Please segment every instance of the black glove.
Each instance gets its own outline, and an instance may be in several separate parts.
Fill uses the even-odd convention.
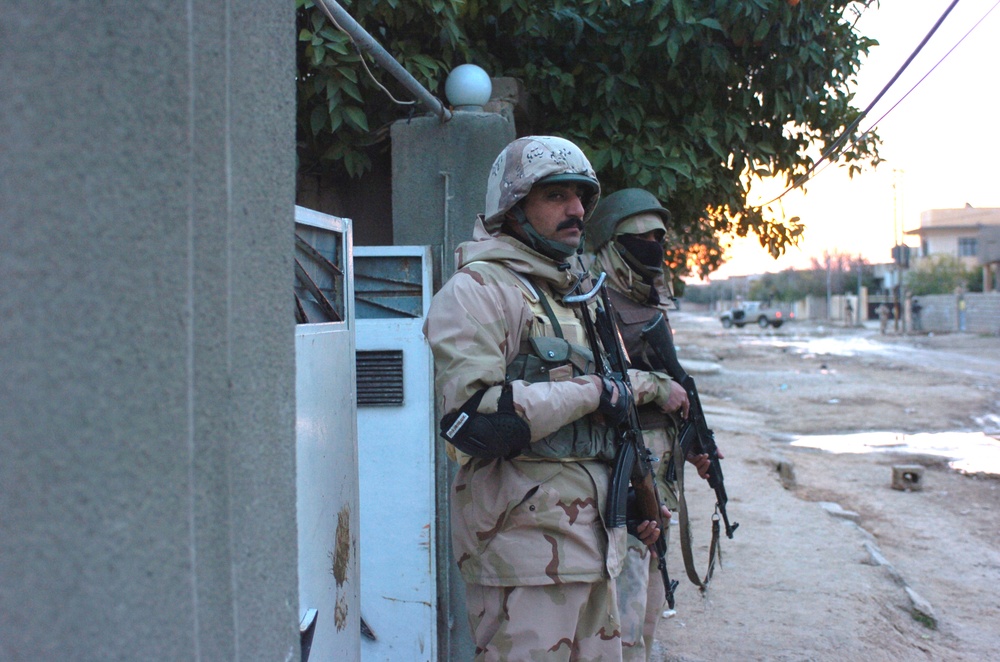
[[[604,415],[610,425],[618,425],[627,418],[632,402],[632,396],[624,381],[616,377],[602,377],[603,384],[598,411]],[[617,389],[617,400],[612,405],[615,389]]]

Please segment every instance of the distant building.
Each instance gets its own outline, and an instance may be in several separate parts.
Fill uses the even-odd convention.
[[[916,235],[920,237],[919,257],[929,257],[939,255],[949,255],[958,258],[969,268],[983,268],[984,291],[995,290],[996,277],[1000,269],[1000,208],[975,208],[967,204],[963,209],[935,209],[922,212],[920,227],[907,231],[907,235]]]

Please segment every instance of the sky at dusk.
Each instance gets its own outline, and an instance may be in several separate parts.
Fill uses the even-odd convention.
[[[965,207],[1000,207],[1000,90],[1000,0],[960,0],[927,44],[859,127],[866,130],[895,106],[876,126],[881,139],[882,164],[850,179],[845,168],[820,166],[818,174],[806,186],[806,194],[795,191],[781,198],[786,216],[800,216],[806,226],[805,239],[778,260],[772,259],[753,237],[735,242],[729,261],[711,279],[808,267],[812,256],[821,259],[825,251],[861,255],[873,263],[889,262],[891,247],[903,231],[917,228],[922,210]],[[882,0],[880,7],[868,10],[857,22],[858,31],[879,41],[860,69],[856,91],[856,107],[868,107],[954,0]],[[773,182],[751,189],[751,201],[766,202],[785,189]],[[907,242],[917,246],[915,236]]]

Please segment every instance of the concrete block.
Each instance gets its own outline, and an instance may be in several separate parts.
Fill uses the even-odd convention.
[[[894,465],[892,468],[892,488],[903,491],[919,491],[923,489],[923,480],[925,468],[920,465]]]
[[[935,611],[930,603],[924,598],[908,586],[904,588],[911,601],[911,614],[914,619],[931,629],[937,629],[938,622]]]
[[[820,502],[819,505],[831,516],[857,522],[860,517],[859,513],[843,509],[839,504],[832,502]]]
[[[789,461],[782,459],[777,464],[777,469],[782,486],[786,489],[793,489],[796,485],[796,479],[794,467],[794,464]]]

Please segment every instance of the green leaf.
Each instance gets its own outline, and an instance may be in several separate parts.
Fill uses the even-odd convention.
[[[350,81],[344,80],[340,88],[349,96],[362,103],[364,100],[356,84]]]
[[[351,52],[345,40],[334,40],[326,42],[326,47],[341,55],[347,55]]]
[[[675,61],[677,60],[680,49],[680,41],[675,34],[672,34],[667,43],[667,49],[670,60]]]
[[[766,21],[761,21],[757,26],[753,34],[753,42],[756,44],[762,42],[769,32],[770,28],[770,24]]]
[[[326,124],[329,115],[326,109],[322,106],[317,106],[312,111],[310,118],[310,127],[313,134],[316,135],[320,133]]]
[[[351,125],[363,131],[368,131],[368,125],[367,118],[363,110],[355,106],[344,106],[343,111],[345,116],[345,120]]]
[[[358,76],[356,71],[351,67],[341,66],[337,68],[338,74],[349,81],[353,83],[358,83]]]
[[[329,132],[333,133],[340,129],[343,123],[343,114],[341,105],[337,104],[330,108],[329,114],[330,126]]]

